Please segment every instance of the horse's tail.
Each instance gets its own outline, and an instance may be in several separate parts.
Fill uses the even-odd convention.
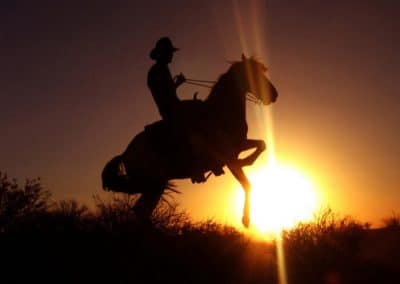
[[[129,182],[128,176],[126,174],[125,168],[122,161],[122,157],[123,156],[119,155],[112,158],[105,166],[103,170],[101,175],[102,181],[102,186],[105,191],[125,192]]]
[[[151,191],[152,187],[157,189],[164,188],[168,189],[171,191],[176,191],[173,184],[168,182],[162,178],[157,178],[149,174],[141,172],[132,175],[128,175],[125,168],[122,155],[117,155],[107,162],[103,170],[101,175],[102,181],[102,186],[105,191],[119,192],[131,194],[143,193],[143,190]]]

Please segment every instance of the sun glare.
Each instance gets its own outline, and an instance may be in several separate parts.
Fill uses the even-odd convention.
[[[275,235],[282,231],[282,229],[289,228],[301,221],[305,221],[311,219],[318,205],[317,195],[311,181],[298,171],[287,166],[275,164],[256,170],[258,171],[248,174],[252,185],[251,200],[251,229],[258,234],[270,234]],[[238,204],[241,211],[243,203],[243,193],[238,198]]]

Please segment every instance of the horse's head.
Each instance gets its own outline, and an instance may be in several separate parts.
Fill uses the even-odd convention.
[[[248,99],[261,102],[265,105],[275,102],[278,96],[277,90],[265,75],[267,69],[265,65],[251,57],[248,58],[242,55],[241,61],[236,62],[231,66],[231,71],[235,73],[236,80],[244,91],[252,95]]]

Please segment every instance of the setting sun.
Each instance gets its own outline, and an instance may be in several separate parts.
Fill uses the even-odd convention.
[[[311,219],[318,205],[318,199],[312,182],[304,175],[299,171],[287,166],[276,164],[271,164],[248,174],[252,185],[251,202],[251,227],[255,232],[260,233],[274,234],[279,233],[282,229],[291,227],[300,221],[305,221]],[[240,205],[244,203],[242,193],[237,199],[237,208],[241,210]]]

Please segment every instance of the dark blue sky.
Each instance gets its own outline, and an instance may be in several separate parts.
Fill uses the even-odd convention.
[[[301,165],[318,176],[330,196],[343,206],[343,211],[353,213],[371,211],[367,217],[375,216],[383,206],[389,211],[400,207],[399,179],[400,135],[399,129],[400,100],[398,82],[400,63],[398,52],[400,48],[400,4],[396,1],[313,1],[309,0],[283,1],[48,1],[0,1],[0,131],[1,135],[0,170],[20,178],[40,176],[57,197],[88,200],[92,194],[101,191],[99,175],[105,161],[124,149],[129,141],[146,124],[158,119],[158,113],[145,84],[147,72],[152,63],[148,55],[157,38],[168,34],[180,49],[171,67],[173,73],[183,72],[186,76],[213,80],[228,67],[227,60],[237,60],[243,50],[240,39],[245,37],[249,55],[253,54],[266,61],[272,78],[281,95],[274,107],[275,144],[278,155]],[[233,4],[238,3],[244,35],[239,32]],[[189,98],[197,88],[183,86],[179,93],[182,98]],[[257,54],[256,45],[261,42],[265,54]],[[206,90],[199,90],[202,97],[206,96]],[[250,117],[249,124],[255,125],[254,118]]]

